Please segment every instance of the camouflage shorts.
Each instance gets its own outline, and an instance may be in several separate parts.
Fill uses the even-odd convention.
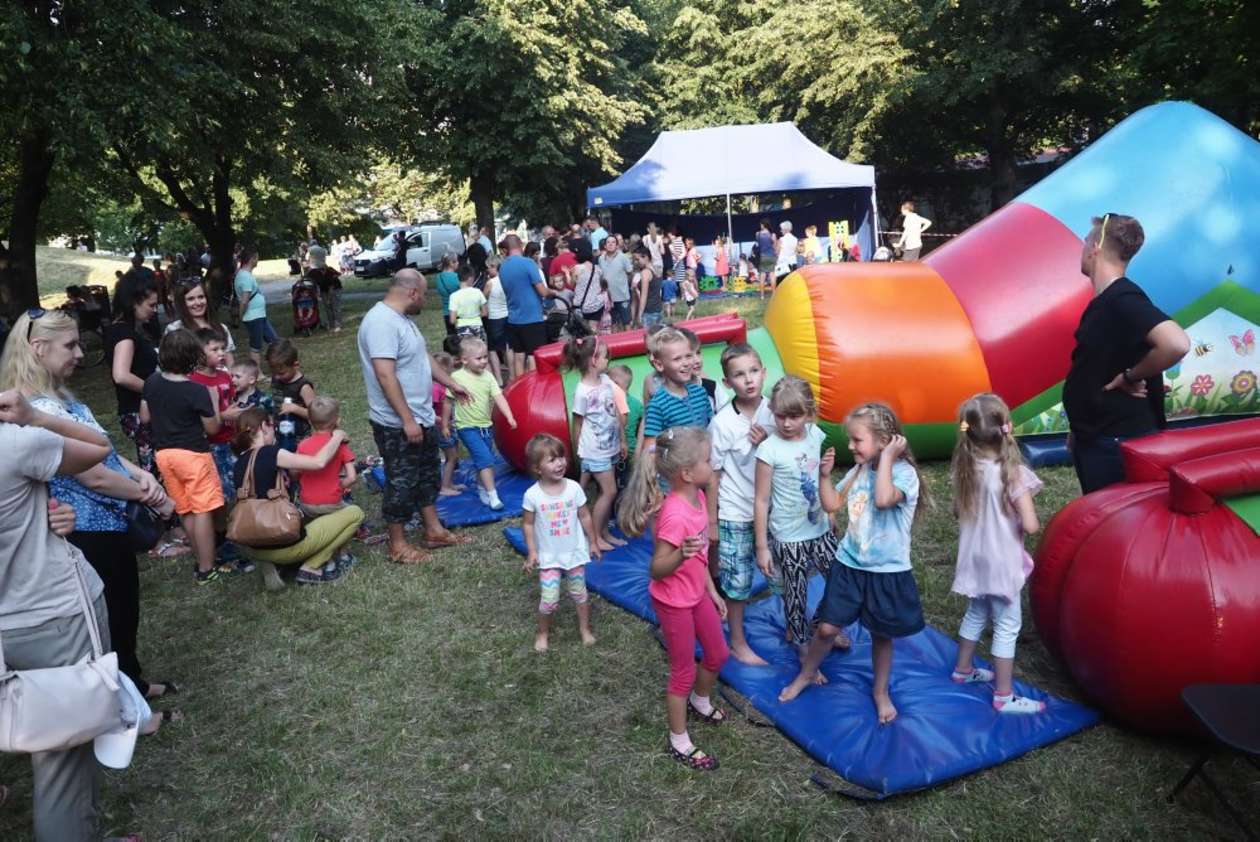
[[[383,461],[385,477],[382,505],[382,516],[388,524],[406,523],[419,510],[435,504],[440,482],[440,466],[437,428],[425,426],[421,444],[411,444],[402,429],[383,426],[372,421],[373,437]]]

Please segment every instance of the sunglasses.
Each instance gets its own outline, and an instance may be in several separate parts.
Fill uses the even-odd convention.
[[[27,341],[30,342],[34,321],[44,316],[48,311],[43,308],[38,307],[34,307],[27,310],[26,313],[28,320]]]
[[[1105,241],[1106,232],[1108,223],[1111,216],[1116,214],[1108,212],[1104,214],[1102,219],[1098,244],[1098,248],[1101,249]]]

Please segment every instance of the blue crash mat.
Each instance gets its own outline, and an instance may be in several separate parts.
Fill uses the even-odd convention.
[[[854,643],[849,653],[833,652],[822,665],[829,684],[808,688],[791,703],[779,703],[778,693],[799,671],[796,649],[785,642],[781,599],[773,597],[749,605],[744,624],[749,643],[772,666],[751,668],[730,658],[721,673],[721,680],[739,692],[800,747],[848,781],[869,790],[875,798],[927,788],[1012,759],[1098,723],[1100,715],[1089,708],[1050,695],[1025,683],[1015,682],[1016,694],[1048,702],[1041,715],[1001,715],[991,707],[992,685],[958,685],[949,680],[958,648],[955,640],[930,627],[912,637],[895,640],[890,692],[899,717],[887,726],[879,726],[871,697],[872,675],[869,634],[856,622],[847,630]],[[823,577],[812,578],[808,595],[811,612],[823,594]]]
[[[498,511],[492,510],[481,502],[477,493],[478,483],[475,470],[469,460],[463,460],[455,473],[455,482],[465,486],[465,491],[456,496],[448,497],[439,496],[437,502],[438,515],[443,524],[448,527],[480,525],[520,516],[522,512],[521,505],[524,493],[535,482],[532,478],[517,471],[505,462],[500,461],[495,466],[496,489],[505,507]],[[371,481],[378,489],[384,486],[384,467],[377,466],[369,472]]]
[[[588,588],[610,602],[654,625],[658,623],[648,592],[648,569],[653,548],[652,540],[646,536],[629,540],[627,545],[604,554],[601,560],[590,562],[586,567],[586,581]],[[506,527],[503,531],[505,537],[517,552],[523,555],[527,552],[522,530],[518,527]],[[769,586],[760,571],[754,571],[753,594],[759,594]]]
[[[879,727],[870,693],[873,678],[868,633],[857,623],[847,629],[854,646],[848,653],[834,652],[822,665],[830,684],[809,688],[789,704],[778,703],[778,693],[800,670],[795,648],[786,643],[781,599],[775,596],[749,604],[744,620],[748,642],[771,666],[748,667],[730,658],[721,673],[722,681],[746,697],[752,705],[811,756],[877,799],[930,787],[1006,761],[1092,726],[1100,720],[1098,712],[1015,681],[1016,694],[1048,702],[1045,712],[1032,716],[1000,715],[992,707],[992,685],[958,685],[949,680],[957,652],[957,641],[932,628],[895,642],[890,692],[900,714],[893,723]],[[652,546],[647,538],[639,538],[587,566],[587,585],[609,601],[655,625],[656,621],[647,592],[647,567]],[[808,597],[811,614],[826,587],[823,576],[810,579]],[[502,531],[511,545],[522,554],[526,552],[522,529],[509,526]],[[759,593],[767,585],[758,572],[754,590]],[[992,666],[977,657],[980,666]]]

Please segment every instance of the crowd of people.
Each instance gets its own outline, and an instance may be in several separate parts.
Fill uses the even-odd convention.
[[[605,232],[594,219],[562,241],[549,233],[540,247],[508,233],[481,265],[448,263],[436,278],[445,325],[441,351],[432,350],[413,318],[424,309],[429,281],[413,268],[396,272],[386,293],[362,318],[356,339],[372,434],[385,473],[381,509],[390,561],[411,566],[472,538],[446,528],[436,512],[439,495],[460,493],[454,469],[463,451],[474,466],[480,501],[492,510],[504,507],[495,485],[494,425],[518,426],[501,387],[533,366],[532,354],[552,337],[564,339],[563,362],[575,374],[570,444],[543,432],[529,439],[525,458],[536,481],[523,496],[527,569],[540,578],[534,649],[546,652],[562,589],[576,605],[581,641],[594,645],[584,567],[637,535],[652,535],[649,594],[669,653],[666,752],[694,770],[715,770],[718,760],[692,743],[687,719],[716,726],[727,718],[710,694],[728,655],[754,668],[767,663],[749,644],[742,622],[758,568],[781,596],[787,640],[801,649],[801,669],[778,697],[785,704],[825,679],[819,668],[829,651],[850,647],[845,627],[858,620],[872,636],[873,702],[880,724],[898,716],[889,688],[894,639],[917,633],[925,624],[911,565],[912,525],[931,499],[896,414],[882,402],[857,405],[843,422],[853,467],[833,483],[836,453],[825,445],[810,384],[790,374],[768,385],[766,366],[752,346],[732,343],[721,353],[722,386],[704,375],[697,335],[664,317],[663,262],[670,253],[686,284],[692,243],[650,229],[636,241]],[[243,247],[234,284],[250,354],[237,356],[231,331],[216,319],[199,274],[172,285],[168,309],[158,278],[131,271],[115,290],[106,341],[121,433],[134,445],[134,459],[119,454],[89,408],[67,388],[81,356],[78,322],[67,311],[32,308],[15,321],[0,362],[0,631],[10,669],[71,665],[90,652],[92,624],[145,704],[179,692],[174,680],[149,678],[139,658],[140,594],[135,531],[139,512],[178,523],[157,552],[191,553],[193,582],[204,585],[258,568],[267,589],[335,582],[357,562],[351,550],[365,517],[350,495],[360,473],[340,425],[340,405],[304,373],[297,345],[274,334],[253,270],[258,254]],[[1042,484],[1021,460],[1009,410],[998,395],[974,395],[960,407],[951,477],[960,527],[954,590],[968,599],[952,681],[993,685],[993,707],[1003,715],[1036,714],[1043,704],[1014,694],[1012,679],[1022,586],[1032,566],[1022,539],[1040,528],[1032,499]],[[1065,391],[1078,473],[1087,492],[1117,480],[1118,442],[1155,428],[1155,378],[1189,350],[1185,336],[1123,273],[1143,239],[1137,220],[1108,214],[1087,236],[1081,265],[1099,293],[1085,313]],[[92,839],[97,815],[96,762],[87,745],[33,755],[37,839]],[[605,334],[643,325],[651,371],[635,394],[632,370],[611,360]],[[281,547],[257,538],[236,515],[264,503],[303,523]],[[984,627],[993,627],[993,670],[972,663]],[[826,576],[826,593],[810,617],[805,584],[813,571]],[[564,325],[551,335],[547,311],[566,301]],[[792,253],[789,225],[771,243]],[[844,509],[848,528],[838,536],[831,516]],[[168,315],[164,330],[151,330],[159,309]],[[95,612],[80,611],[80,588]],[[420,545],[407,538],[414,518]],[[261,385],[265,359],[271,393]]]

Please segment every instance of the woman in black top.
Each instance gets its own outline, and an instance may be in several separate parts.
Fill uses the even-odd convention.
[[[158,293],[152,281],[137,280],[116,290],[114,308],[115,320],[106,331],[106,353],[117,398],[119,421],[123,434],[135,444],[138,467],[152,475],[156,469],[149,425],[141,422],[139,412],[144,381],[158,368],[157,352],[149,336],[141,327],[154,316],[158,303]]]
[[[334,560],[335,552],[351,540],[364,519],[364,512],[356,505],[347,505],[331,513],[314,518],[305,524],[302,537],[296,544],[275,548],[246,548],[247,553],[256,560],[268,590],[280,589],[283,585],[275,565],[300,565],[295,580],[302,584],[317,584],[335,581],[353,562],[353,557],[346,555]],[[328,441],[315,455],[305,455],[282,449],[276,442],[276,432],[269,415],[257,407],[243,411],[237,420],[237,432],[233,448],[239,453],[234,475],[239,495],[243,495],[251,460],[253,460],[252,499],[265,499],[275,486],[278,470],[317,471],[326,468],[345,440],[344,430],[334,430]]]
[[[572,240],[573,251],[577,262],[573,271],[574,286],[573,301],[574,308],[580,310],[589,327],[590,333],[594,336],[598,331],[598,325],[604,309],[601,284],[602,275],[594,260],[593,251],[589,240],[582,238]]]

